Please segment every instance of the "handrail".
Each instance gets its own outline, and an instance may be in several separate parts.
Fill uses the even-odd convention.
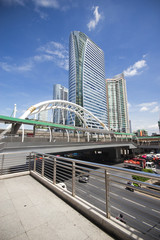
[[[102,164],[89,162],[88,161],[78,160],[70,158],[56,156],[48,154],[44,154],[44,156],[48,156],[49,157],[53,156],[57,158],[55,159],[61,160],[65,160],[69,162],[81,163],[81,164],[85,165],[89,165],[93,167],[105,169],[103,170],[113,170],[118,172],[122,172],[131,174],[132,172],[133,176],[135,174],[138,176],[142,176],[149,177],[155,180],[160,180],[160,175],[158,174],[153,174],[145,172],[142,172],[142,173],[138,171],[124,168],[116,167]],[[37,152],[32,152],[32,154],[40,154]]]
[[[153,182],[160,181],[160,175],[148,173],[101,164],[58,156],[43,153],[24,151],[20,152],[0,153],[0,173],[1,175],[10,173],[30,170],[37,174],[40,177],[50,182],[55,188],[61,188],[60,182],[62,183],[67,187],[63,189],[64,193],[83,201],[88,202],[89,206],[95,211],[109,219],[116,221],[116,216],[122,211],[127,221],[126,230],[129,226],[144,234],[144,233],[152,239],[156,239],[157,229],[159,229],[160,225],[157,221],[160,217],[159,205],[160,193],[160,186],[154,184],[149,182],[142,182],[138,180],[133,180],[132,175],[142,176],[151,179]],[[84,178],[89,175],[89,181],[86,185],[80,182],[80,177]],[[134,191],[134,195],[128,191],[125,190],[126,187],[130,188]],[[126,183],[131,180],[136,186],[131,186]],[[145,223],[151,226],[153,226],[151,231],[146,227]],[[135,204],[133,210],[129,209],[133,207],[129,203]],[[147,210],[143,217],[143,211]],[[142,187],[137,187],[140,183]],[[128,207],[125,209],[125,204]],[[133,216],[130,216],[132,212]],[[136,218],[137,214],[139,218]]]

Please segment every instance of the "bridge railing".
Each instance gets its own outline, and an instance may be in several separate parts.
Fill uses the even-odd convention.
[[[37,133],[36,135],[30,134],[29,135],[25,134],[24,135],[20,133],[14,134],[7,134],[2,138],[0,139],[0,143],[3,142],[54,142],[101,142],[132,142],[130,141],[137,143],[137,141],[132,139],[131,137],[117,136],[119,137],[112,136],[105,134],[95,134],[87,132],[87,129],[86,132],[80,132],[76,131],[76,132],[71,131],[67,131],[55,132],[51,134],[49,132]]]
[[[116,222],[120,220],[125,222],[124,226],[127,230],[128,227],[135,229],[151,239],[159,239],[160,221],[160,211],[159,207],[160,201],[160,175],[120,168],[112,166],[108,166],[89,162],[72,159],[45,154],[33,153],[34,162],[33,167],[33,171],[42,178],[47,179],[52,184],[64,190],[65,194],[68,194],[73,197],[79,199],[83,202],[89,204],[90,208],[103,216]],[[134,175],[138,176],[148,181],[143,182],[139,180],[131,179]],[[123,214],[124,219],[119,219],[120,214]],[[129,185],[128,183],[132,183],[134,185]]]
[[[99,164],[52,155],[33,152],[20,152],[16,153],[0,153],[0,175],[29,171],[33,172],[39,179],[43,179],[54,187],[59,189],[66,195],[79,200],[83,204],[87,205],[92,211],[106,218],[128,230],[132,231],[132,234],[136,234],[141,233],[144,239],[159,239],[160,221],[160,211],[159,207],[160,201],[160,175],[156,174],[152,174],[111,166]],[[148,181],[143,182],[139,180],[135,180],[131,177],[135,175],[143,178]],[[123,219],[119,218],[122,213]],[[132,181],[133,185],[127,183]]]
[[[32,168],[33,161],[31,161],[31,153],[28,151],[24,151],[20,152],[10,152],[4,153],[6,152],[0,153],[0,177],[1,175],[12,174],[22,172],[30,171]]]

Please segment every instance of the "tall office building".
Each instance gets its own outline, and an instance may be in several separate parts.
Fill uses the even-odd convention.
[[[129,126],[128,109],[127,95],[126,88],[126,83],[123,72],[122,74],[120,74],[111,79],[106,79],[107,95],[107,102],[108,114],[108,118],[109,128],[114,130],[117,131],[128,133],[130,132]]]
[[[48,121],[48,111],[47,110],[40,112],[38,115],[38,120],[44,121]]]
[[[53,99],[56,100],[64,100],[68,101],[68,89],[65,87],[59,84],[55,84],[53,87]],[[63,124],[67,124],[68,118],[67,112],[66,110],[56,109],[55,108],[53,115],[53,121],[54,123]]]
[[[77,104],[83,107],[89,111],[102,121],[102,122],[108,126],[107,116],[106,97],[105,71],[104,64],[104,54],[102,50],[91,40],[83,33],[78,31],[75,31],[70,33],[69,50],[69,101]],[[75,117],[73,113],[72,116],[78,126],[80,122]],[[89,123],[88,121],[88,126],[90,126]]]

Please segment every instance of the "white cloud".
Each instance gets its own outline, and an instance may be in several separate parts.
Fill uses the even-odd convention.
[[[43,12],[37,7],[36,7],[35,11],[39,14],[40,18],[44,20],[47,20],[48,16],[49,15]]]
[[[150,125],[149,124],[148,129],[153,129],[157,130],[158,126],[158,124],[152,124],[154,125]]]
[[[98,12],[99,6],[95,6],[97,7],[93,7],[94,11],[93,13],[94,17],[94,19],[91,19],[89,23],[87,24],[89,31],[94,30],[96,26],[101,18],[101,14]]]
[[[137,62],[125,70],[124,71],[124,75],[127,77],[131,77],[139,74],[143,72],[142,71],[140,72],[139,70],[147,66],[146,62],[147,61],[143,59],[138,61]]]
[[[150,111],[153,113],[160,112],[160,110],[159,106],[157,106],[152,110]]]
[[[32,0],[36,6],[37,7],[52,8],[59,8],[59,4],[57,0]]]
[[[52,41],[50,42],[49,42],[43,46],[39,48],[38,47],[38,52],[42,53],[41,55],[37,56],[34,57],[35,60],[40,61],[52,61],[57,64],[60,68],[62,68],[66,70],[68,70],[69,67],[68,52],[64,46],[61,43]]]
[[[57,0],[32,0],[32,1],[35,5],[37,7],[52,8],[59,8],[59,4]],[[4,4],[9,6],[12,5],[18,5],[25,6],[26,3],[30,2],[30,0],[1,0],[3,4],[4,2]]]
[[[33,3],[34,7],[34,11],[36,11],[39,15],[41,19],[47,20],[48,16],[49,15],[45,12],[43,12],[43,9],[49,9],[47,8],[57,9],[63,11],[65,11],[69,9],[70,8],[70,4],[69,6],[67,1],[65,4],[67,5],[64,5],[64,4],[60,6],[59,0],[0,0],[1,3],[2,1],[2,4],[9,7],[14,5],[18,5],[22,7],[24,7],[31,2]]]
[[[147,111],[150,110],[146,107],[142,107],[140,110],[141,112],[143,111]]]
[[[148,111],[152,113],[156,113],[156,112],[160,111],[160,109],[158,105],[158,102],[150,102],[146,103],[142,103],[137,105],[137,106],[140,107],[139,111],[144,112],[144,111]]]
[[[128,109],[132,107],[132,106],[128,101]]]
[[[143,106],[148,107],[158,104],[157,102],[147,102],[149,103],[144,103],[138,104],[138,106],[142,106],[143,108]]]
[[[51,41],[37,49],[38,53],[38,54],[34,56],[27,59],[25,63],[21,65],[15,64],[11,64],[5,61],[1,61],[0,64],[0,68],[7,72],[16,72],[20,73],[24,72],[31,71],[36,63],[48,62],[52,62],[59,66],[59,67],[64,69],[68,71],[69,68],[68,51],[62,44],[57,42]],[[11,60],[12,59],[8,60],[11,61]]]
[[[155,101],[151,101],[153,102],[149,102],[138,104],[134,104],[133,102],[131,108],[129,108],[129,117],[131,120],[132,125],[132,129],[133,131],[137,131],[137,129],[143,129],[147,130],[149,135],[156,132],[157,133],[159,132],[158,127],[158,123],[160,108],[160,103]]]
[[[25,4],[26,0],[2,0],[2,3],[9,6],[14,5],[18,5],[25,6]]]
[[[53,61],[53,57],[48,55],[42,54],[44,55],[37,55],[33,57],[34,61],[37,62],[42,62],[49,61]]]
[[[24,72],[29,71],[31,70],[33,66],[31,62],[21,65],[17,66],[16,64],[9,64],[5,62],[0,62],[0,66],[4,71],[9,72]]]

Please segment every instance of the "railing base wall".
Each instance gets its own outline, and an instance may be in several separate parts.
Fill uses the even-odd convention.
[[[26,171],[22,172],[16,173],[1,175],[0,177],[0,180],[5,179],[17,177],[26,176],[24,175],[29,175],[30,173],[30,171]]]
[[[87,218],[99,227],[116,238],[116,239],[131,240],[133,239],[140,240],[144,239],[144,237],[141,233],[134,229],[127,226],[125,228],[118,223],[116,223],[116,220],[108,219],[94,210],[95,207],[90,204],[88,204],[82,199],[78,197],[73,197],[68,193],[65,190],[61,189],[55,185],[54,185],[46,179],[42,177],[38,174],[33,171],[30,172],[30,173],[32,177],[33,177],[61,198],[70,205]],[[149,240],[149,238],[146,238],[148,236],[145,236],[145,240]]]

